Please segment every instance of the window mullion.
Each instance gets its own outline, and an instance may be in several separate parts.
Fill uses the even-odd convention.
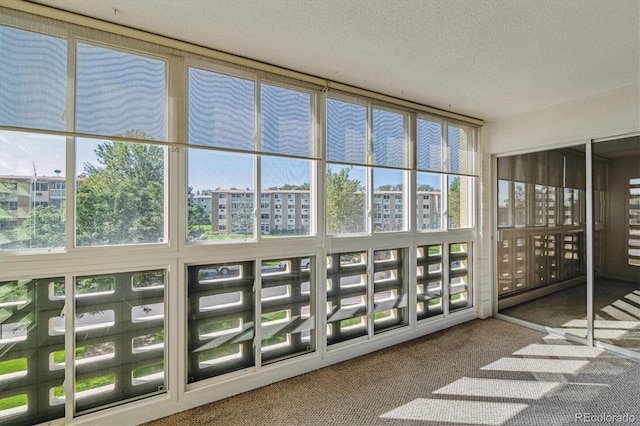
[[[65,380],[62,387],[65,393],[65,423],[71,423],[75,414],[75,354],[75,286],[74,277],[70,274],[65,274],[65,305],[62,314],[64,315],[65,327]]]
[[[75,138],[71,137],[66,137],[65,194],[65,247],[67,251],[73,250],[75,243],[75,178],[79,173],[75,169]],[[67,48],[67,99],[65,115],[67,126],[66,130],[70,132],[75,132],[75,98],[76,76],[76,40],[74,35],[70,34],[68,37]]]

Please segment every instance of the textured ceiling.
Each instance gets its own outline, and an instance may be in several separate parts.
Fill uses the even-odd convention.
[[[99,0],[38,0],[43,4],[166,36],[412,101],[488,120],[502,118],[640,82],[640,0],[350,0]]]

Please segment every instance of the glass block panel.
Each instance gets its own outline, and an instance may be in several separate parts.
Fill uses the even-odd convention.
[[[362,233],[366,231],[367,210],[366,199],[366,167],[342,166],[328,164],[326,176],[326,226],[328,234]]]
[[[442,245],[431,245],[419,246],[417,250],[417,319],[419,320],[444,313],[443,312],[442,290],[443,270],[443,261]]]
[[[195,68],[189,68],[188,115],[188,139],[190,144],[237,149],[251,151],[255,149],[254,137],[255,133],[255,83],[249,80]]]
[[[255,155],[228,153],[190,148],[188,152],[188,201],[188,241],[217,240],[243,240],[254,238],[255,204]]]
[[[443,147],[442,132],[442,123],[418,118],[417,121],[417,169],[421,170],[436,171],[443,171],[442,156]]]
[[[66,142],[64,137],[6,131],[0,131],[0,250],[15,250],[41,248],[55,248],[64,247],[66,223],[65,211],[66,207],[65,156]]]
[[[373,131],[373,164],[392,167],[409,167],[409,145],[404,134],[404,114],[373,108],[373,121],[372,125]]]
[[[373,172],[374,189],[373,196],[373,227],[374,232],[385,232],[402,231],[406,229],[404,217],[405,204],[404,189],[404,172],[400,170],[381,169],[375,168]]]
[[[449,311],[451,312],[473,306],[473,302],[471,297],[472,281],[470,262],[472,258],[471,251],[471,242],[459,243],[449,244]]]
[[[378,333],[404,325],[408,324],[407,317],[407,305],[406,288],[404,276],[404,249],[390,249],[388,250],[374,250],[373,305],[374,303],[374,332]]]
[[[368,334],[367,315],[367,252],[355,252],[331,254],[327,256],[327,323],[328,327],[327,342],[330,345]]]
[[[311,193],[310,188],[312,164],[310,160],[302,160],[286,158],[268,157],[261,157],[261,163],[262,185],[260,201],[260,213],[261,235],[266,238],[289,236],[303,236],[310,235],[315,215],[311,205]]]
[[[261,343],[262,363],[270,362],[314,351],[315,347],[315,306],[313,299],[315,284],[315,258],[281,258],[263,261],[261,268],[261,333],[262,339]]]
[[[255,358],[253,346],[254,332],[254,262],[239,262],[235,263],[188,266],[188,383],[197,381],[253,366]]]
[[[61,386],[65,378],[64,359],[61,364],[54,362],[55,354],[62,352],[64,357],[64,319],[59,316],[64,306],[64,278],[26,279],[0,282],[0,370],[0,424],[38,424],[64,417],[64,397],[60,400],[53,400],[49,398],[50,389]],[[50,290],[54,288],[60,297],[56,297]],[[62,334],[54,330],[62,326]]]
[[[120,51],[78,42],[77,49],[76,107],[76,130],[81,133],[104,135],[134,135],[139,139],[166,140],[166,69],[164,61]]]
[[[91,246],[163,243],[165,234],[165,165],[166,147],[154,145],[115,141],[107,142],[88,139],[78,139],[76,147],[76,168],[79,174],[76,178],[76,246]]]
[[[261,150],[265,152],[309,157],[312,153],[311,114],[311,94],[303,92],[270,85],[261,84]]]
[[[326,135],[327,143],[326,153],[328,161],[338,161],[359,164],[366,164],[367,160],[367,106],[328,98],[327,101],[327,114]]]
[[[418,230],[437,230],[442,229],[442,175],[437,173],[430,173],[416,172],[416,225]]]
[[[65,113],[67,106],[67,42],[63,39],[0,25],[0,44],[2,52],[0,58],[0,125],[63,131],[67,130],[67,118]]]
[[[144,271],[77,277],[75,281],[76,303],[75,332],[76,337],[75,358],[75,391],[76,411],[81,412],[145,397],[165,392],[165,270],[160,270]],[[54,390],[54,394],[60,394],[61,390]],[[63,353],[60,362],[64,363]]]

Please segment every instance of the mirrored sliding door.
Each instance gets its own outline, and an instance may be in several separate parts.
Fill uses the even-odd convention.
[[[586,233],[586,175],[584,146],[498,158],[497,204],[498,236],[496,253],[497,259],[498,308],[500,313],[532,323],[554,328],[581,338],[587,338]]]

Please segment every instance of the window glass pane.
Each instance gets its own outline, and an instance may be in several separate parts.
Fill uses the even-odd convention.
[[[76,145],[76,169],[78,174],[76,178],[76,245],[81,246],[114,245],[156,243],[164,241],[165,159],[166,148],[161,146],[115,141],[99,141],[87,139],[78,139]]]
[[[311,94],[264,84],[261,87],[261,150],[267,152],[303,156],[307,157],[311,155],[311,113],[310,108]]]
[[[450,175],[448,177],[448,225],[449,229],[464,228],[469,228],[473,226],[473,213],[472,209],[473,191],[473,185],[474,179],[470,177]]]
[[[399,113],[391,112],[373,108],[373,163],[377,165],[383,165],[393,167],[408,167],[409,163],[408,150],[408,145],[405,140],[404,135],[404,115]]]
[[[474,163],[475,157],[474,134],[474,130],[470,128],[459,126],[450,126],[448,128],[448,144],[447,149],[448,167],[448,171],[456,173],[471,174],[475,173]]]
[[[441,217],[442,201],[441,183],[443,175],[435,173],[427,173],[417,172],[416,177],[416,225],[418,230],[433,230],[442,229]]]
[[[165,65],[164,61],[82,43],[78,43],[77,50],[76,107],[76,128],[78,132],[105,135],[123,135],[127,133],[134,133],[136,137],[157,140],[166,140],[166,94]]]
[[[188,105],[189,143],[192,144],[248,150],[254,150],[255,102],[255,82],[248,80],[194,68],[189,68],[189,92]]]
[[[309,235],[314,216],[311,207],[310,190],[311,174],[311,161],[270,157],[262,157],[261,162],[262,186],[260,202],[261,236],[286,236]]]
[[[417,168],[423,170],[442,171],[442,123],[419,119],[417,119]]]
[[[254,351],[253,347],[254,331],[254,262],[237,262],[226,264],[196,265],[188,267],[188,383],[194,382],[254,365]]]
[[[511,201],[512,203],[511,185],[509,181],[505,180],[498,180],[498,227],[507,227],[511,226],[511,208],[512,210]]]
[[[188,152],[188,170],[189,222],[188,226],[189,240],[222,240],[254,238],[254,214],[255,202],[254,197],[255,155],[226,153],[214,151],[191,149]],[[203,205],[199,205],[195,200],[200,196],[204,197]],[[205,209],[210,202],[210,215],[208,218]]]
[[[66,130],[66,122],[65,118],[67,89],[67,44],[66,40],[31,32],[0,26],[0,44],[2,53],[0,59],[0,125],[48,129],[62,131]]]
[[[165,270],[78,277],[75,282],[76,302],[75,332],[76,338],[75,375],[76,379],[75,394],[76,410],[79,412],[117,402],[122,402],[165,391],[164,345],[165,339],[164,300]],[[153,285],[134,288],[134,282],[153,281]],[[108,282],[110,291],[102,291]],[[61,360],[64,364],[64,353]]]
[[[331,161],[337,161],[361,164],[367,163],[367,110],[366,106],[341,101],[333,99],[327,99],[327,155],[327,159]]]
[[[527,225],[527,213],[528,205],[526,195],[526,188],[528,185],[522,182],[514,182],[514,223],[516,227],[523,227]]]
[[[368,333],[367,319],[367,283],[368,279],[367,272],[367,252],[350,252],[346,253],[328,254],[327,262],[327,341],[329,345],[369,334]]]
[[[64,137],[4,131],[0,131],[0,250],[7,249],[49,248],[64,247],[65,243],[65,154],[66,141]]]
[[[328,234],[335,234],[358,233],[366,232],[366,219],[367,215],[366,196],[366,168],[362,167],[332,165],[328,163],[326,175],[326,226]]]
[[[64,278],[44,278],[7,281],[0,281],[0,306],[2,313],[0,320],[0,383],[0,424],[40,424],[64,416],[64,399],[50,398],[50,390],[55,387],[60,387],[65,379],[64,361],[55,355],[61,352],[64,354],[64,330],[60,333],[54,331],[53,323],[64,324],[64,319],[59,316],[64,307]],[[60,297],[54,296],[53,287]]]
[[[380,232],[401,231],[406,229],[404,218],[404,194],[403,190],[404,186],[404,172],[400,170],[380,169],[374,169],[373,215],[373,220],[374,232]]]
[[[315,275],[315,262],[311,262],[311,258],[282,258],[263,261],[261,268],[262,275],[261,308],[261,332],[262,338],[261,345],[262,361],[267,362],[314,351],[315,345],[315,306],[311,303],[314,290],[313,279]]]

